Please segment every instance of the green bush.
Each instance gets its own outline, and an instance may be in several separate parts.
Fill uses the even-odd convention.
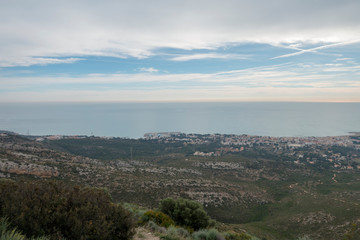
[[[360,239],[360,226],[357,224],[353,224],[352,223],[351,228],[345,235],[344,240],[351,240]]]
[[[148,210],[150,211],[145,212],[141,219],[141,222],[144,223],[150,221],[152,221],[163,227],[168,227],[172,225],[175,225],[175,222],[167,215],[162,212],[158,211]]]
[[[165,234],[166,235],[161,236],[160,238],[164,240],[178,240],[181,238],[178,235],[178,233],[176,227],[172,226],[168,228]]]
[[[190,233],[185,229],[180,227],[178,228],[177,229],[177,234],[182,237],[185,238],[186,238],[190,237]]]
[[[149,221],[147,224],[147,227],[150,228],[151,231],[153,232],[157,232],[159,230],[159,226],[154,222],[153,221]]]
[[[226,232],[224,235],[226,240],[250,240],[252,239],[250,235],[243,233],[237,234],[239,233],[230,232]]]
[[[224,237],[215,229],[211,229],[207,230],[201,230],[193,233],[192,235],[194,240],[224,240]]]
[[[158,225],[154,222],[153,221],[149,221],[146,225],[152,232],[165,233],[167,232],[167,229],[164,227],[162,227]]]
[[[133,217],[135,223],[136,222],[140,222],[141,224],[142,218],[147,210],[144,209],[134,204],[128,203],[124,203],[123,206],[126,210],[130,212]]]
[[[160,211],[161,211],[171,217],[175,222],[177,224],[181,226],[187,227],[188,230],[196,230],[208,227],[210,223],[210,218],[205,211],[200,203],[193,201],[181,198],[175,200],[171,198],[167,198],[160,202]]]
[[[105,240],[109,239],[126,240],[131,238],[134,233],[134,224],[131,216],[129,212],[124,210],[122,206],[112,203],[110,195],[102,189],[75,186],[75,187],[66,186],[62,183],[51,181],[16,182],[8,181],[0,181],[0,217],[8,217],[12,222],[16,226],[27,236],[42,236],[47,235],[58,239],[61,238],[81,240],[84,239],[94,239]]]
[[[15,228],[9,229],[11,228],[7,218],[1,218],[0,221],[0,240],[24,240],[26,239],[24,235],[23,235]],[[49,240],[49,238],[45,237],[40,237],[36,238],[31,238],[31,240]]]
[[[10,225],[7,220],[8,219],[2,218],[0,221],[0,240],[25,240],[25,238],[21,233],[16,230],[18,229],[10,229]]]
[[[159,237],[161,238],[159,239],[164,240],[180,240],[177,236],[173,237],[175,236],[168,235],[164,235]]]
[[[160,236],[161,239],[164,240],[186,240],[191,239],[190,236],[191,236],[188,231],[183,228],[179,227],[171,226],[167,228],[166,231],[162,232]]]

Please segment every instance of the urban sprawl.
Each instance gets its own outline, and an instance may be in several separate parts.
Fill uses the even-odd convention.
[[[303,165],[303,164],[328,166],[339,169],[350,170],[360,170],[360,134],[356,133],[351,135],[343,136],[315,137],[278,137],[249,135],[219,134],[188,134],[177,132],[157,132],[153,133],[146,133],[143,139],[151,141],[157,141],[165,143],[180,143],[185,146],[190,145],[194,146],[192,156],[207,157],[218,157],[237,154],[245,154],[251,152],[261,152],[269,154],[274,157],[288,161],[292,161],[296,164]],[[78,136],[51,135],[38,137],[37,141],[66,139],[97,138],[103,138],[110,139],[113,137]],[[201,151],[196,149],[197,146],[209,145],[216,146],[208,151]]]

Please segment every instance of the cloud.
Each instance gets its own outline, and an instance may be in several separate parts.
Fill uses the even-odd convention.
[[[334,66],[332,67],[324,68],[323,71],[326,72],[348,72],[346,73],[353,72],[359,72],[360,70],[360,66],[342,66],[344,67],[338,66]]]
[[[138,69],[142,72],[144,72],[155,73],[159,71],[159,70],[152,67],[148,67],[150,68],[142,68]]]
[[[143,68],[141,72],[130,74],[88,74],[77,76],[60,76],[12,77],[0,77],[0,82],[2,94],[26,91],[30,89],[39,92],[53,91],[54,89],[71,91],[77,88],[79,92],[84,90],[95,89],[106,95],[105,89],[117,89],[128,90],[135,89],[142,90],[146,89],[154,91],[161,89],[181,89],[185,90],[195,88],[201,88],[206,89],[216,87],[236,86],[250,89],[268,87],[285,87],[289,89],[310,88],[316,89],[327,88],[351,88],[360,92],[360,82],[357,80],[360,69],[360,64],[338,64],[331,62],[322,64],[315,64],[310,67],[306,65],[292,63],[275,65],[212,73],[195,73],[173,74],[167,73],[157,74],[155,68]]]
[[[319,50],[336,47],[341,46],[349,45],[353,44],[358,43],[360,42],[360,38],[356,40],[347,42],[341,42],[332,44],[324,45],[321,46],[308,49],[300,49],[296,47],[289,47],[291,48],[299,51],[294,53],[286,54],[271,58],[272,59],[284,58],[299,55],[306,53],[311,53],[318,52],[318,50]]]
[[[248,59],[249,57],[249,56],[237,54],[228,54],[210,53],[206,53],[202,54],[198,54],[184,55],[177,56],[170,59],[170,60],[175,61],[188,61],[192,60],[211,59]]]
[[[147,101],[325,101],[337,101],[341,102],[360,101],[360,83],[356,74],[360,74],[360,65],[348,65],[338,66],[331,63],[313,65],[311,69],[301,64],[292,64],[288,63],[270,66],[203,74],[198,73],[180,74],[159,74],[148,72],[143,72],[131,74],[90,74],[74,77],[55,76],[48,77],[44,76],[38,77],[0,77],[0,102],[74,102],[78,101],[85,102],[98,101],[109,102],[114,101],[127,102],[138,101],[142,102]]]
[[[335,62],[336,61],[344,61],[355,60],[352,58],[336,58]]]
[[[21,57],[23,58],[18,58],[10,59],[12,58],[6,60],[0,59],[0,67],[7,67],[24,66],[39,65],[58,64],[63,63],[67,64],[72,63],[79,61],[84,60],[83,58],[56,58],[36,57]]]
[[[12,66],[24,64],[39,64],[39,58],[52,58],[98,56],[102,56],[146,58],[155,54],[157,49],[161,48],[198,49],[216,49],[229,44],[251,42],[273,44],[304,42],[330,44],[345,43],[360,39],[359,23],[360,19],[358,12],[360,1],[350,1],[320,0],[315,2],[306,0],[276,0],[272,1],[254,0],[237,1],[233,0],[219,1],[215,0],[183,1],[175,1],[159,0],[155,2],[146,0],[126,1],[118,1],[112,0],[104,1],[86,0],[72,1],[68,0],[54,1],[40,0],[36,1],[19,0],[2,2],[0,10],[0,61],[3,66]]]

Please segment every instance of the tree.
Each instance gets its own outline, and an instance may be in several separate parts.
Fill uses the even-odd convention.
[[[8,217],[15,226],[29,237],[36,236],[49,235],[58,238],[74,239],[78,240],[85,239],[111,240],[109,239],[125,240],[129,239],[134,235],[134,224],[130,213],[124,209],[121,205],[112,203],[110,195],[104,189],[75,186],[67,186],[59,182],[49,181],[13,182],[11,181],[0,181],[0,217]]]
[[[186,199],[182,198],[174,199],[168,198],[160,201],[160,210],[171,217],[178,225],[191,228],[194,230],[196,230],[208,227],[210,223],[210,218],[205,211],[200,203]]]

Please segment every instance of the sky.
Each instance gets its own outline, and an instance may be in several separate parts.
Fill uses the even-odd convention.
[[[0,0],[0,102],[113,102],[232,101],[288,101],[311,102],[360,102],[360,0],[352,0],[181,0],[103,0],[60,0]]]

